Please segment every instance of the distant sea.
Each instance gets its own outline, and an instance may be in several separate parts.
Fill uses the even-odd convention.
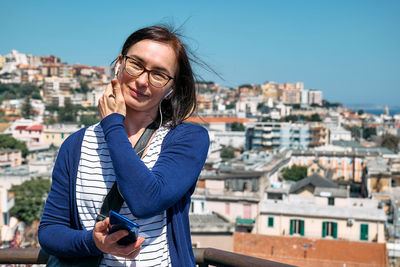
[[[347,109],[348,108],[351,109],[357,112],[358,111],[361,109],[366,113],[373,114],[378,116],[384,113],[384,108],[386,107],[379,105],[345,105]],[[389,105],[389,111],[390,115],[400,114],[400,107],[398,106],[394,106],[390,107]]]
[[[365,113],[367,113],[379,116],[380,115],[384,113],[384,109],[383,108],[381,109],[363,109]],[[389,111],[390,115],[400,114],[400,109],[390,109],[389,107]]]

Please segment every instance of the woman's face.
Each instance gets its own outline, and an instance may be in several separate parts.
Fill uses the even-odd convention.
[[[128,109],[132,109],[137,111],[144,112],[156,113],[159,103],[168,92],[174,83],[172,79],[164,86],[160,88],[152,86],[149,82],[149,72],[144,72],[136,78],[127,73],[126,68],[126,61],[120,56],[119,62],[121,63],[121,68],[118,77],[123,95]],[[156,72],[167,76],[174,77],[177,70],[177,60],[173,49],[167,44],[151,40],[143,40],[130,47],[126,55],[149,71],[158,71]]]

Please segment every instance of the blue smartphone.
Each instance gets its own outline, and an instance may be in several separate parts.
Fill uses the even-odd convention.
[[[113,233],[120,230],[126,230],[130,233],[128,235],[117,241],[118,244],[123,245],[128,245],[133,243],[137,240],[139,228],[139,224],[136,223],[130,220],[114,211],[111,210],[109,214],[110,221],[111,227],[109,231],[109,234]]]

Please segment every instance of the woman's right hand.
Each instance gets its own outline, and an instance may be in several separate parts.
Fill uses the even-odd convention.
[[[138,237],[137,241],[129,245],[124,246],[117,243],[118,240],[129,234],[127,230],[121,230],[108,235],[109,217],[104,220],[96,223],[93,232],[93,237],[96,247],[104,253],[111,254],[115,256],[124,257],[124,258],[133,259],[139,254],[140,250],[145,239],[141,237]]]

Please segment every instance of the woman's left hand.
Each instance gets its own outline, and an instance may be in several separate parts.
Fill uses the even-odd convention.
[[[126,107],[124,98],[121,91],[120,85],[117,79],[113,79],[109,85],[107,87],[103,95],[99,100],[98,105],[98,110],[100,115],[102,119],[113,113],[118,113],[124,116],[126,116]]]

